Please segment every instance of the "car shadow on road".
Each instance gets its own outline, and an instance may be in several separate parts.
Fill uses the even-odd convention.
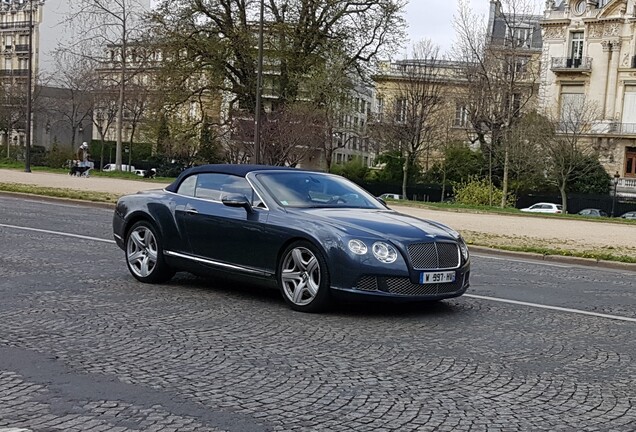
[[[413,317],[417,316],[436,317],[451,315],[459,313],[464,309],[457,300],[404,302],[388,300],[384,301],[370,301],[360,300],[334,299],[332,304],[323,314],[338,316],[365,317]],[[180,272],[170,284],[180,286],[184,288],[212,292],[234,298],[238,301],[243,300],[251,300],[263,303],[265,307],[287,307],[279,291],[274,287],[265,287],[251,283],[218,276],[198,276]]]

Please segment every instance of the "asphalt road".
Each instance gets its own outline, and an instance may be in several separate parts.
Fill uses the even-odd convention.
[[[122,253],[111,240],[111,210],[84,206],[47,203],[0,196],[0,429],[21,428],[36,431],[593,431],[636,431],[636,273],[473,255],[472,286],[467,296],[431,305],[342,304],[323,316],[289,311],[276,291],[180,274],[168,285],[152,286],[137,283],[127,272]]]

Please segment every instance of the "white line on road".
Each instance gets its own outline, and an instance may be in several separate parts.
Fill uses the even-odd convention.
[[[632,318],[586,311],[582,310],[559,307],[519,301],[471,294],[466,294],[463,296],[477,299],[511,304],[538,308],[578,314],[629,322],[636,323],[636,318]],[[93,237],[61,232],[4,224],[0,224],[0,227],[31,231],[70,237],[113,244],[116,241]],[[551,264],[540,263],[544,265],[553,265]]]
[[[495,260],[515,262],[527,264],[539,264],[541,265],[562,268],[570,268],[574,265],[548,263],[544,261],[537,260],[533,260],[517,259],[505,257],[497,257],[490,255],[478,253],[471,253],[471,256],[476,256],[480,258],[490,259]]]
[[[477,299],[524,306],[532,307],[557,311],[591,316],[616,320],[636,323],[636,318],[632,318],[613,315],[591,312],[582,310],[559,307],[519,301],[470,294],[466,294],[463,296]]]
[[[63,236],[77,238],[81,239],[102,242],[112,244],[116,242],[113,240],[97,238],[93,237],[61,232],[47,230],[34,228],[24,227],[12,225],[4,224],[0,224],[0,227],[4,227],[9,228],[22,230],[38,232]]]

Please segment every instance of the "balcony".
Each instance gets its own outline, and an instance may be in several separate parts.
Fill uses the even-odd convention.
[[[609,125],[609,133],[625,135],[636,135],[636,123],[622,123],[614,122]]]
[[[636,178],[630,177],[632,178],[619,178],[616,189],[616,193],[618,197],[629,198],[636,198]]]
[[[551,70],[556,73],[556,72],[577,73],[590,73],[592,68],[592,58],[588,57],[575,58],[565,57],[553,57],[551,60]]]
[[[27,76],[29,72],[28,69],[0,69],[0,76]]]
[[[15,46],[15,52],[18,53],[28,53],[29,47],[29,45],[27,44],[19,44]]]

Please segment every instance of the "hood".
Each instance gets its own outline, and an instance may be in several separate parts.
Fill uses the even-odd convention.
[[[372,236],[378,237],[388,240],[409,243],[414,241],[455,240],[458,235],[451,229],[437,222],[417,218],[390,210],[372,209],[360,209],[350,208],[344,209],[330,208],[310,209],[288,209],[289,213],[294,213],[303,218],[314,218],[331,225],[351,235],[361,235],[360,231]]]

